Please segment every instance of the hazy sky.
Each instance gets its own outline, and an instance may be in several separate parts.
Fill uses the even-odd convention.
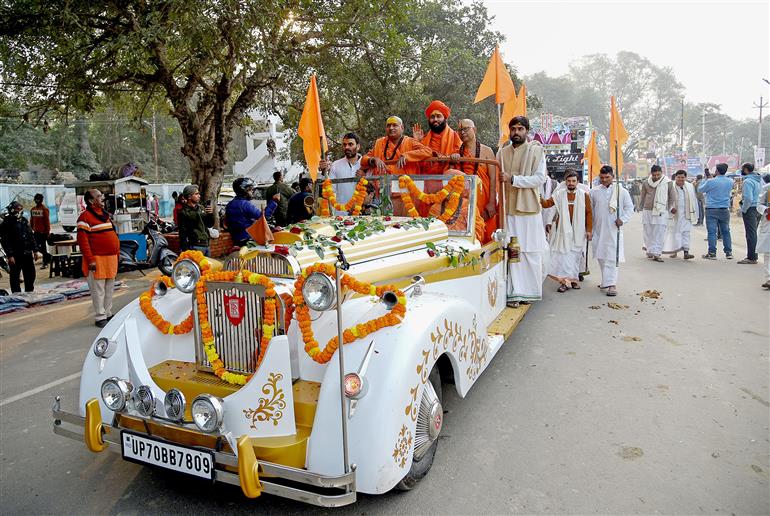
[[[570,62],[586,54],[603,53],[612,55],[624,49],[645,56],[658,66],[669,66],[686,89],[686,100],[694,102],[708,101],[721,104],[724,112],[735,118],[758,117],[758,109],[751,108],[761,95],[767,100],[770,95],[770,86],[761,79],[770,77],[770,2],[763,0],[735,2],[713,1],[649,1],[643,2],[623,0],[585,2],[564,0],[558,1],[484,0],[490,14],[495,16],[493,28],[505,34],[507,40],[501,47],[505,61],[516,66],[520,74],[530,75],[542,70],[553,77],[567,72]],[[764,116],[770,115],[770,110],[765,109]]]

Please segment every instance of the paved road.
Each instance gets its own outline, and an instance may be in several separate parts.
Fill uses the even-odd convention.
[[[445,388],[446,421],[437,457],[430,475],[413,492],[361,497],[356,505],[333,512],[340,514],[421,513],[443,514],[534,513],[671,513],[768,514],[769,441],[768,436],[768,293],[758,287],[763,282],[760,266],[742,266],[728,261],[668,260],[663,264],[648,262],[640,253],[639,222],[629,225],[627,261],[621,273],[620,294],[614,301],[629,308],[609,309],[593,275],[586,279],[583,290],[558,294],[549,282],[544,301],[535,305],[465,400]],[[52,435],[49,412],[53,394],[62,394],[71,409],[78,390],[77,372],[96,332],[85,304],[0,318],[0,497],[6,514],[79,514],[307,512],[307,506],[265,495],[254,501],[243,498],[237,487],[208,484],[121,461],[115,454],[92,455],[79,443]],[[637,293],[649,288],[662,292],[662,299],[641,301]],[[694,239],[698,255],[705,249],[705,231],[699,230]],[[62,382],[39,392],[32,390],[56,381]],[[117,298],[123,304],[136,292]],[[746,251],[736,244],[736,257]]]

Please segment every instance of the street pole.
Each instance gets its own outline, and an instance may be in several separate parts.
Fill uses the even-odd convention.
[[[682,97],[681,102],[681,107],[680,130],[680,141],[681,145],[680,147],[682,152],[686,151],[685,150],[684,139],[684,97]]]
[[[768,106],[768,104],[763,102],[763,98],[761,95],[760,100],[758,106],[755,102],[754,107],[759,109],[759,120],[758,133],[757,148],[762,148],[762,118],[763,108]]]
[[[705,166],[708,162],[706,154],[706,150],[705,127],[705,108],[702,112],[702,148],[703,160],[702,165],[704,165]]]

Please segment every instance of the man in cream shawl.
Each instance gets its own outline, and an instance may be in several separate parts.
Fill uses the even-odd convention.
[[[684,253],[684,259],[693,259],[694,255],[690,254],[690,239],[692,226],[697,222],[697,198],[693,185],[686,181],[687,173],[683,170],[679,170],[674,174],[675,191],[677,195],[676,200],[676,212],[671,218],[668,225],[663,251],[664,254],[670,254],[673,259],[681,249]]]
[[[643,233],[644,247],[648,257],[657,262],[663,262],[661,256],[670,213],[675,214],[676,210],[675,204],[677,196],[674,190],[673,182],[664,176],[660,166],[653,164],[650,176],[642,184],[640,203],[643,211]]]
[[[509,237],[517,237],[520,248],[520,261],[516,263],[509,263],[509,282],[507,286],[507,301],[509,306],[516,307],[522,302],[536,301],[542,299],[542,284],[545,277],[544,261],[548,251],[548,246],[543,228],[539,191],[547,179],[545,158],[542,146],[534,142],[526,142],[529,122],[525,116],[518,116],[511,119],[509,124],[510,134],[510,143],[499,150],[497,157],[502,164],[506,201],[506,231]]]
[[[567,187],[557,189],[551,198],[541,200],[541,207],[546,208],[555,208],[558,219],[550,241],[550,256],[549,277],[560,283],[557,291],[563,294],[568,288],[579,289],[579,275],[582,270],[583,258],[583,252],[587,241],[591,240],[592,223],[591,204],[589,194],[578,187],[578,177],[576,172],[569,169],[565,175],[564,183]]]

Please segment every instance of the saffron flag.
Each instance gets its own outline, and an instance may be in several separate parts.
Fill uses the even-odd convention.
[[[518,102],[518,98],[514,92],[513,96],[507,101],[505,103],[502,109],[499,122],[500,128],[500,140],[499,142],[501,145],[508,140],[510,131],[508,125],[511,119],[514,117]]]
[[[485,73],[485,75],[478,89],[474,102],[477,103],[494,94],[496,104],[503,104],[511,98],[515,96],[515,89],[513,83],[500,55],[499,48],[496,46]]]
[[[305,102],[298,129],[298,134],[303,140],[303,149],[305,158],[311,179],[315,181],[317,177],[319,164],[322,157],[322,153],[328,152],[328,145],[321,115],[320,100],[317,87],[315,74],[312,74]]]
[[[527,90],[526,85],[523,81],[521,88],[517,97],[517,102],[515,111],[513,116],[527,116]]]
[[[522,82],[518,95],[514,92],[513,97],[506,102],[503,108],[500,121],[501,137],[499,143],[502,144],[508,140],[510,131],[508,125],[511,119],[516,116],[527,116],[527,99],[526,101],[527,89],[525,83]]]
[[[628,139],[628,132],[624,126],[616,105],[614,96],[612,96],[611,101],[609,150],[610,148],[610,164],[614,166],[616,176],[619,180],[622,177],[623,161],[622,147]]]
[[[593,184],[593,179],[599,172],[601,168],[601,159],[598,150],[596,140],[596,131],[593,131],[588,146],[584,155],[583,162],[587,165],[588,171],[588,182],[589,186]]]

